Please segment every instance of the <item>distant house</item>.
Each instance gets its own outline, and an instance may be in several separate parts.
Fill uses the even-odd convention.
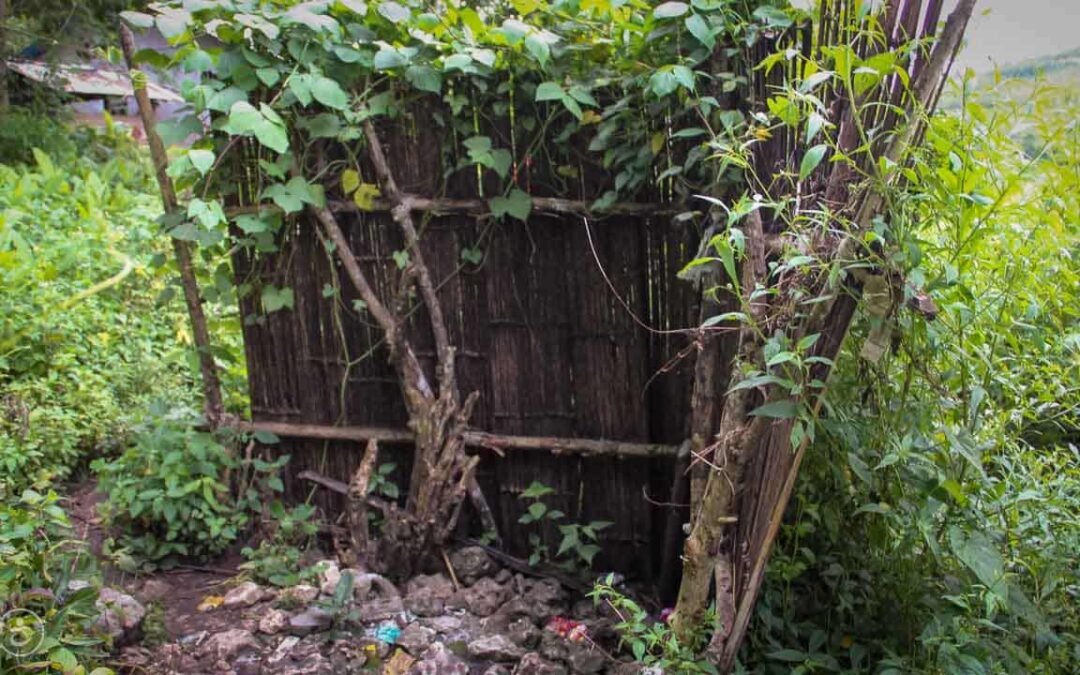
[[[94,124],[103,124],[103,112],[108,111],[115,119],[130,124],[139,136],[138,111],[130,79],[127,70],[100,59],[87,58],[88,51],[69,47],[53,53],[50,60],[41,59],[44,54],[24,50],[20,57],[6,61],[9,73],[68,94],[74,99],[67,105],[81,122]],[[164,84],[152,73],[146,87],[160,119],[173,118],[185,105],[183,99],[175,89]],[[136,38],[138,48],[169,49],[167,43],[157,32],[148,32]],[[181,73],[164,73],[171,80],[186,77]]]

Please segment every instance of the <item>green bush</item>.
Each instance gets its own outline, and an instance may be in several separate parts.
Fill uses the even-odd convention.
[[[86,664],[103,656],[102,640],[90,636],[90,624],[97,615],[94,606],[98,591],[92,586],[73,591],[69,591],[69,582],[76,578],[85,581],[94,578],[93,559],[82,542],[74,540],[69,520],[60,506],[55,492],[40,493],[28,488],[18,497],[0,494],[0,600],[4,612],[0,620],[0,656],[0,672],[54,669],[70,671],[81,661]]]
[[[302,504],[287,510],[280,502],[274,501],[269,508],[271,533],[262,540],[257,548],[245,547],[241,552],[247,560],[240,568],[247,571],[258,581],[285,588],[317,577],[314,569],[303,564],[303,554],[318,531],[318,525],[314,518],[317,510],[312,505]]]
[[[56,162],[44,152],[33,150],[34,166],[0,166],[0,326],[0,476],[13,485],[26,486],[42,479],[69,477],[89,456],[110,454],[125,444],[132,422],[132,411],[144,410],[155,396],[188,403],[195,400],[194,380],[185,349],[177,340],[186,334],[186,315],[179,299],[159,303],[171,287],[169,268],[152,264],[164,252],[155,221],[160,211],[159,200],[147,178],[145,159],[118,139],[116,155],[104,162],[71,159]],[[67,137],[72,135],[55,129],[53,135]]]
[[[105,524],[119,530],[118,544],[121,550],[136,559],[153,565],[168,566],[183,558],[205,558],[221,553],[234,542],[248,521],[248,515],[232,497],[227,482],[229,472],[239,466],[228,450],[211,434],[192,429],[193,416],[168,415],[157,405],[154,414],[143,429],[136,434],[133,445],[113,460],[97,460],[91,465],[99,480],[99,490],[109,497],[100,508]]]
[[[11,107],[0,113],[0,164],[33,164],[35,160],[32,149],[36,148],[59,160],[70,160],[76,156],[77,146],[63,120],[56,119],[40,112],[15,107]]]

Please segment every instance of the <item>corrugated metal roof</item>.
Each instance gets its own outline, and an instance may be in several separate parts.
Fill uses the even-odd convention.
[[[51,64],[43,61],[23,60],[9,60],[8,65],[9,69],[35,81],[61,88],[66,92],[82,95],[115,96],[128,97],[133,95],[132,85],[127,73],[109,69],[77,64]],[[179,102],[183,100],[179,94],[168,88],[149,81],[147,87],[150,98],[161,101]]]

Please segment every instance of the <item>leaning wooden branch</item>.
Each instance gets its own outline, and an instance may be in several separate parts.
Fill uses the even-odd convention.
[[[216,427],[223,417],[224,409],[220,380],[210,347],[209,331],[192,259],[190,242],[172,238],[174,253],[180,273],[182,286],[199,360],[203,388],[205,416],[212,427]],[[132,86],[152,158],[165,212],[171,215],[179,210],[178,202],[171,180],[168,175],[168,159],[164,145],[156,129],[156,115],[147,91],[145,74],[134,64],[135,46],[133,32],[125,25],[121,24],[119,29],[122,48],[128,68],[132,75]]]
[[[456,403],[458,398],[455,379],[454,349],[451,345],[447,326],[430,271],[424,259],[419,242],[419,235],[412,218],[410,207],[401,194],[390,170],[377,133],[370,120],[365,122],[364,127],[370,157],[381,182],[383,191],[395,205],[391,212],[394,219],[401,227],[411,260],[410,265],[414,271],[418,288],[427,311],[436,349],[436,355],[439,365],[439,375],[440,395],[449,396]]]

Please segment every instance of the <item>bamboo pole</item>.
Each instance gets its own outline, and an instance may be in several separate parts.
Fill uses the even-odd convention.
[[[612,216],[649,217],[672,216],[687,209],[684,205],[669,203],[626,202],[613,204],[601,211],[593,211],[591,201],[544,197],[532,197],[532,211],[545,214],[586,216],[597,218]],[[479,199],[434,198],[405,193],[400,193],[400,200],[378,199],[373,201],[370,212],[391,212],[400,205],[413,212],[430,212],[437,215],[485,215],[490,213],[489,202]],[[351,201],[328,200],[326,208],[335,213],[356,213],[365,211]],[[273,205],[263,205],[232,208],[225,211],[230,218],[239,215],[257,213],[262,209],[271,210],[281,210]]]
[[[209,331],[192,259],[190,242],[172,238],[174,253],[180,273],[183,290],[199,360],[204,398],[204,411],[211,428],[217,427],[225,415],[220,380],[210,348]],[[165,212],[171,214],[179,211],[179,204],[171,181],[167,174],[168,160],[164,145],[156,129],[156,115],[146,88],[145,76],[134,62],[134,36],[126,25],[121,24],[119,29],[122,48],[128,68],[132,75],[132,86],[152,158]]]
[[[577,438],[514,436],[477,431],[464,431],[463,438],[467,446],[503,450],[538,450],[549,451],[555,454],[581,454],[591,456],[609,456],[646,458],[676,456],[679,446],[598,439],[581,439]],[[234,422],[225,426],[237,431],[250,432],[268,432],[282,437],[362,442],[373,440],[386,443],[412,443],[416,438],[410,430],[375,427],[337,426],[275,422]]]

